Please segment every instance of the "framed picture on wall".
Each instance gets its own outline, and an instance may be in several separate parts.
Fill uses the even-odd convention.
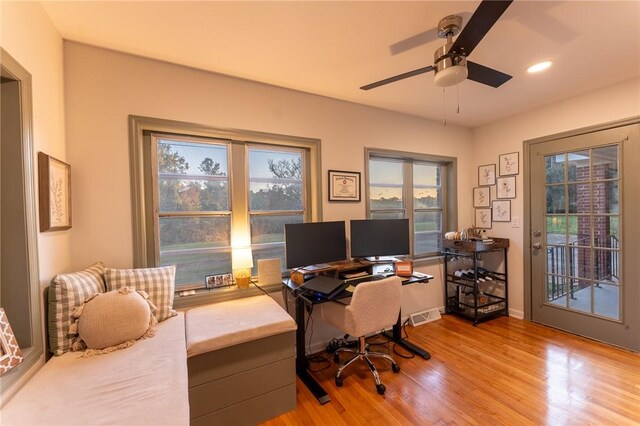
[[[361,200],[360,189],[360,172],[355,172],[330,170],[328,171],[329,181],[329,201],[345,201],[358,202]]]
[[[513,152],[499,155],[499,172],[500,176],[516,175],[519,174],[519,152]]]
[[[511,200],[493,200],[492,213],[493,211],[492,220],[495,222],[511,222]]]
[[[477,187],[473,188],[473,201],[474,207],[490,207],[490,187]]]
[[[497,182],[495,181],[496,177],[496,164],[491,164],[487,165],[482,165],[478,167],[478,186],[486,186],[493,185]]]
[[[491,229],[492,223],[491,208],[475,208],[475,227],[482,229]]]
[[[507,177],[497,177],[496,194],[496,199],[512,199],[516,198],[516,176],[511,176]]]
[[[23,361],[23,357],[20,349],[5,312],[3,308],[0,308],[0,376]]]
[[[65,230],[71,228],[71,198],[70,165],[39,151],[38,155],[39,189],[39,206],[40,232],[50,231]]]

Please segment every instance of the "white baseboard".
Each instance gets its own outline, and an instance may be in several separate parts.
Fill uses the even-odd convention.
[[[524,319],[524,312],[520,310],[510,309],[509,310],[509,316],[518,319]]]

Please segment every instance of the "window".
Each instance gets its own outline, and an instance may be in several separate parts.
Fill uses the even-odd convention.
[[[231,247],[251,245],[254,259],[254,275],[257,270],[257,259],[282,258],[284,267],[284,224],[318,220],[319,208],[319,183],[315,176],[318,170],[318,141],[263,133],[223,130],[141,117],[131,117],[132,135],[133,170],[134,210],[135,249],[134,267],[176,265],[176,287],[178,291],[203,289],[205,276],[231,273]]]
[[[153,155],[151,163],[154,178],[154,228],[157,235],[156,252],[159,265],[177,265],[176,274],[176,284],[201,286],[206,275],[227,273],[231,271],[231,210],[229,192],[229,144],[211,140],[153,134],[151,138]]]
[[[455,212],[455,158],[367,149],[368,167],[367,179],[368,195],[368,216],[375,219],[396,218],[408,218],[413,231],[411,237],[413,258],[431,257],[438,255],[442,248],[442,240],[444,231],[457,228]]]
[[[249,169],[250,221],[251,243],[254,259],[281,258],[283,269],[285,265],[285,253],[284,224],[289,223],[300,223],[304,221],[306,209],[304,199],[305,191],[304,178],[304,152],[300,150],[282,149],[277,150],[253,147],[249,147]]]

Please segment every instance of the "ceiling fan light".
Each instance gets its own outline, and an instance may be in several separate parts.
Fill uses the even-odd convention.
[[[530,73],[537,73],[543,71],[547,69],[552,65],[552,61],[544,61],[539,63],[538,63],[531,66],[527,68],[527,72]]]
[[[467,67],[462,65],[453,65],[455,66],[450,66],[439,71],[435,74],[434,79],[435,85],[439,87],[446,87],[456,85],[467,79],[468,73]]]

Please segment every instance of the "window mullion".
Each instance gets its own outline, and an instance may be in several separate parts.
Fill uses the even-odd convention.
[[[405,217],[409,218],[410,240],[410,248],[411,256],[415,256],[415,232],[414,217],[413,176],[413,162],[407,160],[404,164],[404,185],[403,192],[405,203]]]
[[[248,149],[245,144],[236,143],[232,143],[230,151],[229,168],[230,193],[231,217],[231,246],[245,246],[249,245],[250,241],[248,206],[249,193],[248,164],[247,153]]]

